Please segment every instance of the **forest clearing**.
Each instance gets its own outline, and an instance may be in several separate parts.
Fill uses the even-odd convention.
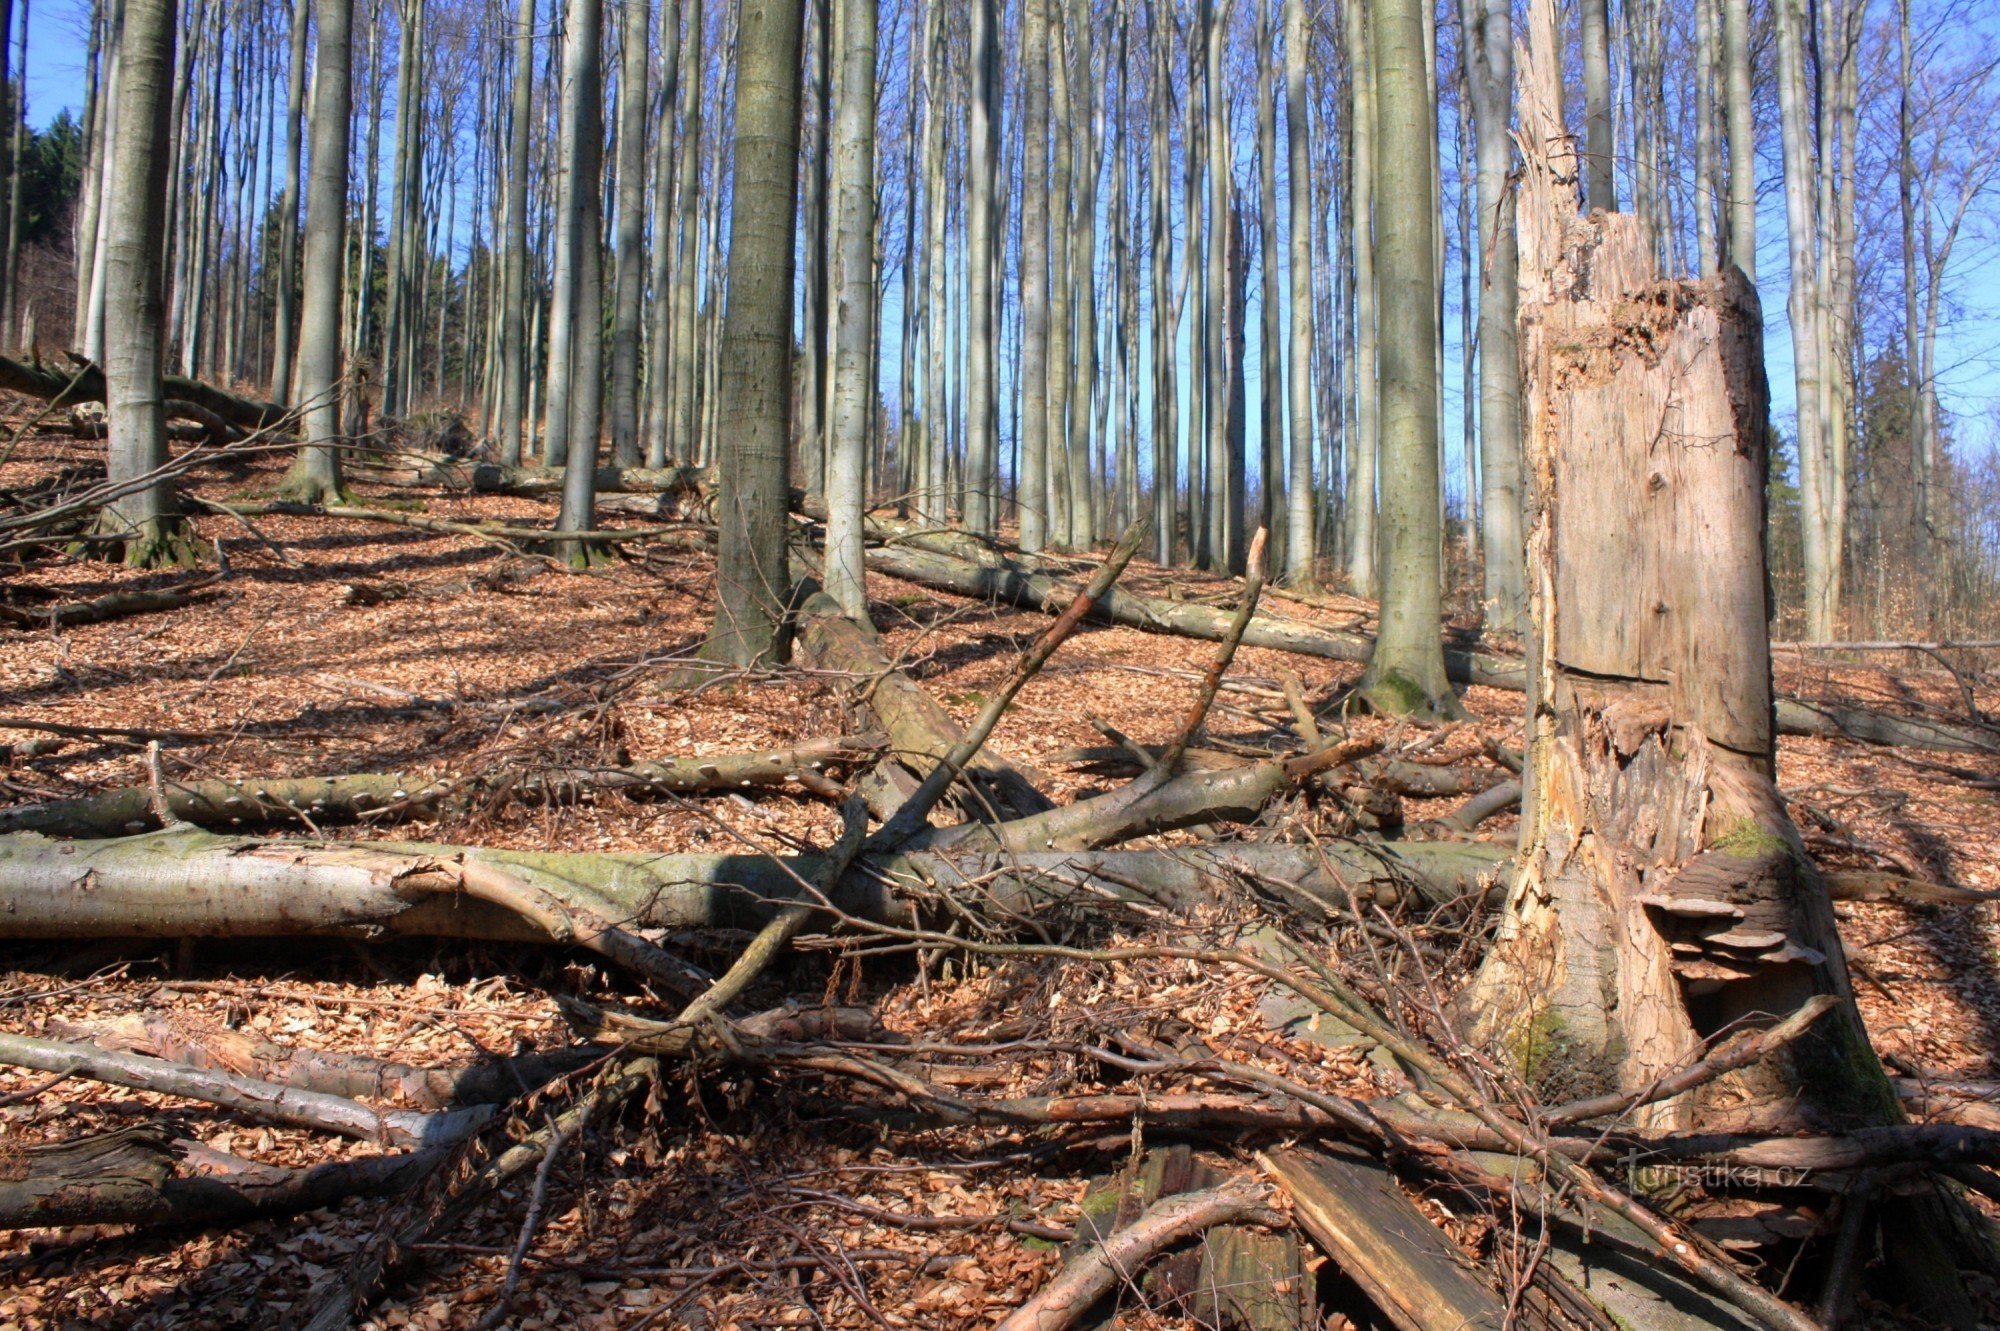
[[[59,39],[0,4],[0,647],[0,1328],[1201,1328],[1205,1331],[1653,1331],[2000,1326],[2000,448],[1981,293],[2000,252],[2000,28],[1963,0],[561,0],[75,0]],[[83,76],[29,123],[66,60]]]

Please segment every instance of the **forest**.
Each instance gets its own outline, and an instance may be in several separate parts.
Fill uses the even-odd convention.
[[[2000,20],[1982,0],[3,0],[0,8],[0,1328],[999,1328],[1003,1331],[1652,1331],[2000,1326]]]

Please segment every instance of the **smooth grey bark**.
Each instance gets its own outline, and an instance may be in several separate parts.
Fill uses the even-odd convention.
[[[113,108],[117,129],[108,197],[107,298],[104,366],[109,437],[108,479],[115,484],[147,476],[168,462],[161,378],[165,336],[161,262],[166,213],[170,97],[177,8],[173,0],[126,0],[121,56],[120,94]],[[170,483],[162,480],[131,492],[106,508],[99,524],[104,534],[124,537],[123,561],[140,568],[187,560],[190,552],[180,533]]]
[[[996,238],[997,173],[1002,109],[999,100],[997,17],[995,0],[971,0],[968,109],[966,274],[968,303],[966,412],[967,430],[964,471],[964,525],[982,535],[993,535],[997,529],[1000,493],[998,467],[998,359],[995,279],[1000,247]]]
[[[79,340],[86,326],[95,267],[95,248],[102,168],[101,154],[105,139],[106,105],[112,52],[107,36],[117,0],[92,0],[89,16],[85,66],[86,97],[82,120],[83,156],[72,239],[75,258],[74,297],[71,328]]]
[[[834,282],[837,306],[829,463],[826,478],[827,519],[824,564],[825,591],[855,620],[868,618],[862,546],[870,409],[876,394],[874,248],[877,5],[874,0],[835,0],[843,7],[839,28],[841,69],[833,138],[836,233]]]
[[[1178,480],[1177,461],[1179,422],[1175,335],[1179,320],[1178,300],[1171,291],[1171,229],[1169,187],[1171,160],[1166,92],[1171,80],[1170,51],[1171,36],[1157,5],[1150,10],[1153,96],[1148,99],[1150,194],[1148,229],[1152,307],[1150,328],[1153,381],[1153,529],[1156,562],[1167,567],[1174,561]]]
[[[1586,210],[1618,211],[1615,179],[1615,144],[1610,79],[1609,0],[1579,0],[1580,45],[1585,99],[1585,124]]]
[[[1436,400],[1437,298],[1434,247],[1438,213],[1431,158],[1435,137],[1433,106],[1426,84],[1423,0],[1379,0],[1369,8],[1378,98],[1374,143],[1382,198],[1410,202],[1377,211],[1376,249],[1384,306],[1396,314],[1382,323],[1377,371],[1381,406],[1382,516],[1379,554],[1383,586],[1379,637],[1358,691],[1375,709],[1395,715],[1415,712],[1454,715],[1461,711],[1447,677],[1442,645],[1440,494]]]
[[[1727,222],[1724,238],[1724,260],[1736,265],[1754,282],[1756,275],[1756,171],[1751,42],[1749,11],[1750,0],[1721,0],[1722,23],[1723,101],[1728,143]]]
[[[1204,319],[1207,377],[1206,567],[1241,571],[1244,537],[1240,490],[1234,483],[1229,403],[1240,368],[1232,363],[1230,235],[1233,213],[1234,169],[1227,124],[1224,73],[1228,22],[1234,0],[1202,0],[1204,46],[1204,104],[1208,173],[1206,273]]]
[[[1825,348],[1817,240],[1821,221],[1817,199],[1818,163],[1811,134],[1806,78],[1804,20],[1798,0],[1774,0],[1774,11],[1790,275],[1788,314],[1793,336],[1800,483],[1806,636],[1814,642],[1835,638],[1839,597],[1839,552],[1830,543],[1831,486],[1823,421],[1822,358]]]
[[[922,257],[923,282],[919,288],[928,294],[922,313],[923,346],[920,361],[925,378],[924,407],[925,468],[918,481],[918,511],[940,525],[946,521],[951,414],[948,409],[946,325],[950,318],[947,281],[946,66],[942,0],[929,0],[925,7],[924,48],[925,119],[923,172],[926,240]]]
[[[341,435],[341,309],[344,283],[351,83],[351,0],[315,0],[316,35],[311,154],[307,185],[304,272],[298,378],[304,417],[304,442],[281,493],[288,498],[319,502],[340,497],[343,491],[337,448]]]
[[[1349,589],[1357,597],[1374,598],[1380,585],[1377,561],[1377,468],[1380,428],[1377,372],[1376,283],[1374,242],[1376,74],[1366,7],[1360,0],[1345,0],[1345,27],[1351,91],[1350,138],[1350,183],[1347,219],[1352,258],[1353,361],[1354,409],[1349,429],[1349,463],[1346,493],[1346,566]]]
[[[526,393],[529,353],[526,323],[528,256],[527,191],[530,145],[536,0],[518,0],[512,46],[513,60],[502,265],[503,269],[500,317],[500,377],[499,446],[502,465],[519,466],[528,429]]]
[[[574,159],[569,155],[570,130],[567,113],[573,100],[567,27],[569,19],[565,3],[562,39],[554,44],[562,51],[558,88],[560,131],[547,136],[555,143],[553,219],[550,227],[551,273],[542,380],[543,435],[542,448],[544,464],[561,468],[567,463],[571,419],[570,396],[572,389],[572,342],[576,325],[576,228],[573,223],[576,184]]]
[[[1020,548],[1029,553],[1040,552],[1047,542],[1048,413],[1046,409],[1050,351],[1049,170],[1047,148],[1049,132],[1049,79],[1048,0],[1021,0],[1019,45],[1022,88],[1022,178],[1019,220],[1021,329],[1018,374],[1021,403],[1018,438],[1017,504]]]
[[[645,264],[646,128],[650,55],[650,17],[648,0],[623,0],[618,98],[616,223],[617,227],[611,384],[611,434],[613,457],[619,466],[637,466],[643,459],[640,431],[640,352]]]
[[[1073,550],[1087,549],[1097,536],[1097,492],[1102,473],[1095,460],[1099,437],[1093,410],[1097,380],[1096,273],[1097,181],[1102,169],[1101,146],[1104,141],[1104,110],[1095,73],[1094,23],[1088,0],[1071,0],[1064,31],[1071,58],[1070,97],[1079,112],[1075,118],[1077,146],[1067,238],[1069,258],[1065,286],[1075,318],[1069,362],[1067,475],[1069,496],[1068,546]]]
[[[24,346],[28,340],[17,326],[17,316],[20,312],[19,261],[22,221],[22,184],[25,173],[22,167],[27,135],[26,100],[24,96],[16,98],[11,130],[13,143],[8,184],[9,200],[4,263],[5,298],[0,300],[0,346]],[[22,0],[18,66],[25,71],[28,63],[31,0]]]
[[[1719,225],[1718,209],[1722,201],[1717,130],[1717,86],[1722,74],[1719,47],[1720,18],[1716,0],[1695,0],[1696,12],[1695,126],[1696,144],[1695,202],[1699,274],[1704,278],[1713,277],[1720,269],[1723,227]]]
[[[716,617],[705,654],[740,666],[773,658],[780,650],[776,636],[789,586],[786,552],[792,349],[792,321],[802,28],[801,0],[743,0],[738,23],[728,309],[721,348],[717,496],[719,543]]]
[[[666,467],[671,426],[674,322],[672,205],[675,197],[673,127],[681,81],[680,5],[671,0],[660,7],[661,85],[654,152],[652,207],[655,231],[652,244],[650,284],[651,340],[647,348],[645,457],[648,468]]]
[[[1315,582],[1314,423],[1312,388],[1317,349],[1314,314],[1313,259],[1314,216],[1307,83],[1311,28],[1305,0],[1285,0],[1286,129],[1288,154],[1290,354],[1288,389],[1290,457],[1284,568],[1287,581],[1294,586],[1310,586]]]
[[[1519,632],[1525,627],[1525,604],[1520,378],[1516,339],[1518,253],[1512,171],[1513,29],[1509,0],[1461,0],[1469,91],[1474,110],[1477,153],[1479,316],[1479,443],[1485,604],[1487,627],[1500,632]]]
[[[673,367],[674,437],[669,448],[670,459],[695,463],[703,451],[698,429],[697,350],[698,278],[701,266],[698,254],[700,155],[703,121],[703,52],[705,21],[703,0],[688,0],[684,9],[683,60],[687,72],[682,81],[683,105],[679,170],[679,201],[675,213],[681,227],[676,258],[678,285],[674,308]]]
[[[76,326],[86,358],[101,363],[104,355],[104,320],[109,232],[109,201],[112,190],[118,117],[116,110],[122,95],[121,71],[122,33],[126,0],[107,0],[105,52],[105,70],[100,97],[95,157],[91,173],[96,182],[95,198],[87,202],[86,213],[92,220],[92,234],[79,240],[89,251],[88,277],[79,287],[83,302]]]
[[[557,527],[568,532],[592,529],[603,397],[602,240],[602,0],[569,0],[565,34],[562,128],[567,204],[558,215],[558,226],[567,239],[571,257],[573,298],[567,365],[551,360],[551,376],[559,369],[564,375],[569,409],[563,495]],[[575,567],[588,565],[593,553],[580,542],[565,542],[560,554]]]
[[[295,365],[297,250],[304,116],[305,70],[311,0],[294,0],[287,88],[284,192],[280,200],[273,366],[269,395],[274,402],[290,403]]]
[[[1287,548],[1286,523],[1288,511],[1281,499],[1281,477],[1286,476],[1286,441],[1285,357],[1282,347],[1277,176],[1276,92],[1273,70],[1277,41],[1275,0],[1259,0],[1257,36],[1257,146],[1260,295],[1260,525],[1269,532],[1276,557],[1270,562],[1281,565]]]
[[[412,250],[417,240],[418,191],[421,166],[421,116],[422,20],[424,0],[399,0],[395,133],[386,276],[387,280],[380,371],[383,415],[395,416],[407,411],[405,367],[410,337],[410,270],[415,260]]]
[[[1073,145],[1078,124],[1072,110],[1066,0],[1047,0],[1050,152],[1048,195],[1048,299],[1046,371],[1040,404],[1024,399],[1023,411],[1040,410],[1045,414],[1045,520],[1049,545],[1058,550],[1071,550],[1070,427],[1070,369],[1073,357],[1074,303],[1071,283],[1070,242],[1073,225]]]

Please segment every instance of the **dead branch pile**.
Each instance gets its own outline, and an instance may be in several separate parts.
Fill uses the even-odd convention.
[[[981,593],[1043,606],[1059,615],[965,728],[823,596],[799,597],[795,641],[804,666],[847,678],[872,730],[778,750],[598,769],[530,767],[443,778],[364,773],[303,779],[166,782],[0,813],[0,937],[45,939],[428,935],[583,948],[636,984],[618,999],[564,997],[573,1044],[470,1065],[431,1067],[281,1044],[151,1013],[0,1037],[0,1062],[217,1105],[241,1117],[369,1142],[383,1153],[313,1169],[284,1169],[205,1149],[163,1121],[0,1157],[0,1226],[228,1224],[358,1197],[391,1197],[375,1237],[324,1279],[292,1324],[342,1328],[439,1250],[468,1215],[532,1176],[511,1292],[557,1158],[625,1140],[676,1101],[662,1086],[740,1074],[886,1134],[982,1124],[1032,1144],[1076,1150],[1110,1130],[1144,1143],[1075,1233],[1016,1216],[1004,1223],[1072,1242],[1065,1269],[1009,1317],[1006,1327],[1067,1328],[1144,1267],[1147,1297],[1229,1325],[1303,1327],[1323,1324],[1302,1243],[1317,1247],[1398,1327],[1664,1325],[1669,1302],[1717,1325],[1813,1326],[1758,1278],[1828,1243],[1778,1225],[1757,1245],[1720,1246],[1703,1225],[1753,1196],[1819,1218],[1845,1215],[1891,1174],[1911,1181],[1941,1169],[1987,1181],[2000,1144],[1976,1097],[1912,1088],[1936,1121],[1920,1126],[1829,1127],[1807,1135],[1657,1128],[1643,1111],[1792,1049],[1835,1007],[1825,996],[1715,1042],[1671,1075],[1635,1092],[1552,1099],[1459,1041],[1431,986],[1477,939],[1485,906],[1512,880],[1512,848],[1469,838],[1521,794],[1501,752],[1492,766],[1438,766],[1342,736],[1285,680],[1291,751],[1253,758],[1209,747],[1205,726],[1240,643],[1347,654],[1366,641],[1261,618],[1256,574],[1233,612],[1152,602],[1114,590],[1136,531],[1080,590],[994,556],[969,568]],[[555,853],[318,838],[319,823],[394,821],[473,794],[551,803],[581,798],[746,796],[791,787],[842,804],[838,844],[800,854]],[[1143,747],[1107,728],[1112,745],[1063,756],[1129,780],[1100,795],[1057,806],[1033,770],[985,744],[1014,696],[1087,616],[1120,614],[1218,642],[1171,743]],[[746,1011],[784,952],[804,946],[1014,968],[1053,968],[1052,982],[1006,1033],[895,1037],[868,1011],[820,1001]],[[1058,1010],[1051,997],[1092,975],[1144,988],[1190,971],[1235,994],[1254,991],[1275,1032],[1253,1051],[1180,1011]],[[680,955],[681,939],[724,931],[755,931],[719,979]],[[1397,792],[1468,795],[1459,812],[1404,838]],[[1633,1163],[1719,1182],[1673,1212],[1660,1205]],[[879,552],[900,577],[935,569],[971,588],[951,557],[903,544]],[[1656,1305],[1635,1307],[1597,1278],[1642,1253]],[[1327,838],[1301,810],[1346,809],[1375,835]],[[1352,1051],[1349,1073],[1291,1052],[1317,1043]],[[258,839],[236,829],[297,822],[317,839]],[[1467,653],[1459,661],[1492,680],[1511,667]],[[1446,1198],[1451,1234],[1410,1185]],[[1513,1238],[1465,1247],[1457,1238],[1505,1226]]]

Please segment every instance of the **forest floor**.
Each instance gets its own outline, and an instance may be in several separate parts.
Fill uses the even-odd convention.
[[[206,600],[171,611],[52,631],[0,628],[0,718],[203,733],[162,748],[169,779],[394,771],[422,780],[531,760],[586,765],[767,748],[857,730],[848,678],[792,670],[730,678],[689,693],[667,683],[707,626],[714,561],[703,553],[655,553],[587,575],[566,574],[462,537],[324,517],[200,518],[195,525],[226,548],[229,574]],[[662,1086],[651,1111],[619,1140],[560,1158],[514,1300],[499,1324],[517,1327],[991,1326],[1059,1269],[1062,1244],[1023,1230],[1075,1228],[1087,1181],[1122,1168],[1142,1133],[895,1127],[855,1111],[838,1084],[723,1069]],[[215,942],[192,945],[16,943],[0,946],[0,1029],[23,1033],[143,1011],[247,1029],[279,1042],[441,1065],[569,1042],[554,994],[630,995],[628,982],[585,954],[474,943]],[[1180,961],[1005,960],[967,965],[805,951],[765,977],[763,992],[872,1006],[892,1039],[995,1048],[989,1063],[949,1074],[989,1094],[1054,1094],[1087,1075],[1061,1055],[1005,1053],[1028,1034],[1189,1030],[1215,1050],[1345,1094],[1396,1090],[1399,1076],[1358,1047],[1328,1048],[1294,1023],[1276,1029],[1263,980]],[[201,1232],[25,1231],[0,1235],[0,1328],[269,1327],[373,1230],[384,1204],[352,1200],[334,1210]],[[1916,755],[1840,741],[1784,739],[1778,779],[1826,862],[2000,890],[2000,758]],[[2000,1078],[2000,921],[1994,909],[1842,904],[1838,910],[1862,1008],[1882,1054],[1906,1073]],[[328,826],[329,838],[381,837],[539,849],[693,851],[830,845],[840,828],[834,805],[792,788],[670,801],[604,796],[570,807],[456,806],[392,830]],[[1092,715],[1145,743],[1171,740],[1212,646],[1128,629],[1086,626],[1026,688],[991,741],[1060,802],[1104,786],[1057,755],[1103,741]],[[0,1068],[0,1145],[64,1139],[172,1110],[188,1136],[261,1160],[300,1165],[376,1148],[248,1122],[203,1104]],[[964,723],[1048,618],[935,593],[873,574],[868,591],[890,654]],[[525,1181],[481,1209],[376,1306],[368,1327],[470,1328],[494,1311],[527,1205]],[[1359,667],[1244,647],[1209,726],[1210,742],[1264,750],[1290,725],[1276,679],[1292,669],[1317,701],[1351,683]],[[1781,654],[1781,688],[1858,703],[1921,695],[1952,706],[1962,682],[1989,715],[2000,712],[2000,671],[1954,678],[1919,658],[1882,669]],[[145,746],[135,740],[76,739],[0,770],[0,803],[31,803],[146,782]],[[1349,726],[1440,762],[1522,742],[1522,696],[1474,687],[1465,698],[1476,719],[1438,736],[1364,718]],[[186,580],[74,562],[11,575],[0,595],[22,607]],[[547,518],[537,500],[362,489],[370,502],[423,500],[430,515]],[[0,488],[87,461],[101,446],[33,436],[0,469]],[[1237,583],[1136,563],[1124,586],[1228,605]],[[1297,601],[1272,593],[1267,613],[1365,628],[1372,607],[1346,598]],[[269,492],[277,461],[198,479],[195,492],[219,501]],[[1128,1291],[1121,1326],[1197,1325]],[[724,967],[742,936],[679,940],[702,965]],[[1411,923],[1447,959],[1460,954],[1448,921]],[[1204,930],[1254,926],[1254,912],[1220,907]],[[1451,1219],[1453,1236],[1474,1247],[1492,1240],[1482,1223]],[[1294,824],[1337,833],[1329,812],[1293,808]],[[0,720],[0,744],[49,738]],[[1452,807],[1408,801],[1412,824]],[[1511,842],[1513,823],[1495,820],[1480,835]],[[1442,1221],[1449,1199],[1423,1199]]]

